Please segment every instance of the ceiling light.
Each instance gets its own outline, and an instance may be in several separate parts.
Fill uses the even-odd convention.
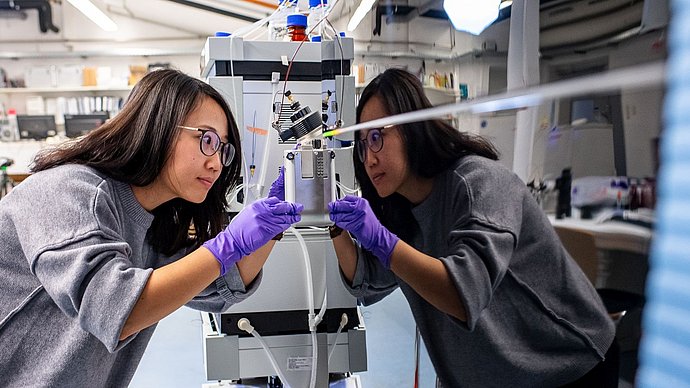
[[[468,32],[475,35],[479,35],[485,28],[495,21],[498,16],[500,0],[444,0],[443,6],[455,29]]]
[[[361,0],[361,1],[358,7],[355,11],[347,26],[348,31],[353,32],[355,29],[370,10],[376,1],[377,0]]]
[[[70,4],[76,8],[102,29],[110,32],[118,30],[118,27],[112,19],[111,19],[97,7],[89,0],[67,0]]]

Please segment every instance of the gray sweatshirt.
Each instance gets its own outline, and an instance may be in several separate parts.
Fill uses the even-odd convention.
[[[373,256],[361,251],[351,289],[352,294],[369,304],[379,300],[399,286],[407,299],[438,376],[445,387],[554,387],[576,380],[602,360],[614,337],[615,329],[596,291],[574,261],[569,257],[545,215],[520,179],[496,162],[480,157],[470,156],[461,159],[455,167],[436,176],[432,194],[412,210],[418,224],[412,247],[443,262],[466,309],[468,321],[462,322],[436,309],[401,279],[383,268]]]
[[[147,241],[147,233],[154,217],[139,204],[128,184],[113,180],[88,167],[75,165],[65,165],[34,174],[13,189],[0,203],[0,387],[127,387],[153,333],[154,325],[120,342],[119,337],[122,328],[153,270],[182,257],[185,251],[168,258],[154,251]],[[260,277],[246,290],[236,268],[234,268],[186,305],[209,312],[221,312],[250,295],[258,286]]]

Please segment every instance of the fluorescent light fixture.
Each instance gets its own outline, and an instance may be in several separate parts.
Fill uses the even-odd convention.
[[[76,8],[102,29],[110,32],[118,30],[118,27],[112,19],[111,19],[97,7],[89,0],[67,0],[70,4]]]
[[[477,36],[498,17],[500,0],[444,0],[443,6],[451,21],[455,29],[468,32]]]
[[[377,0],[361,0],[361,1],[358,7],[355,11],[347,26],[347,30],[351,32],[355,30],[355,29],[370,10],[376,1]]]

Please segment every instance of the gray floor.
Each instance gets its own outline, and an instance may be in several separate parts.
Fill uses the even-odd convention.
[[[364,387],[384,388],[389,387],[412,387],[414,376],[414,333],[415,327],[407,303],[399,290],[380,302],[362,310],[367,330],[367,339],[368,371],[359,374]],[[198,387],[207,382],[204,373],[201,332],[201,320],[199,312],[186,308],[182,308],[160,322],[144,357],[130,386],[134,388],[165,387]],[[434,388],[435,374],[423,348],[420,366],[420,388]]]

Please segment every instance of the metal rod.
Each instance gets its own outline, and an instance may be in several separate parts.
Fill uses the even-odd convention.
[[[342,128],[334,129],[320,134],[316,133],[305,136],[301,141],[305,142],[320,137],[329,137],[359,130],[383,127],[389,125],[394,125],[442,118],[450,114],[465,113],[483,113],[523,108],[538,105],[545,101],[566,97],[605,92],[623,89],[636,89],[663,84],[665,73],[665,65],[663,61],[653,63],[613,70],[594,75],[544,84],[537,86],[479,98],[472,101],[453,103],[378,119]]]

